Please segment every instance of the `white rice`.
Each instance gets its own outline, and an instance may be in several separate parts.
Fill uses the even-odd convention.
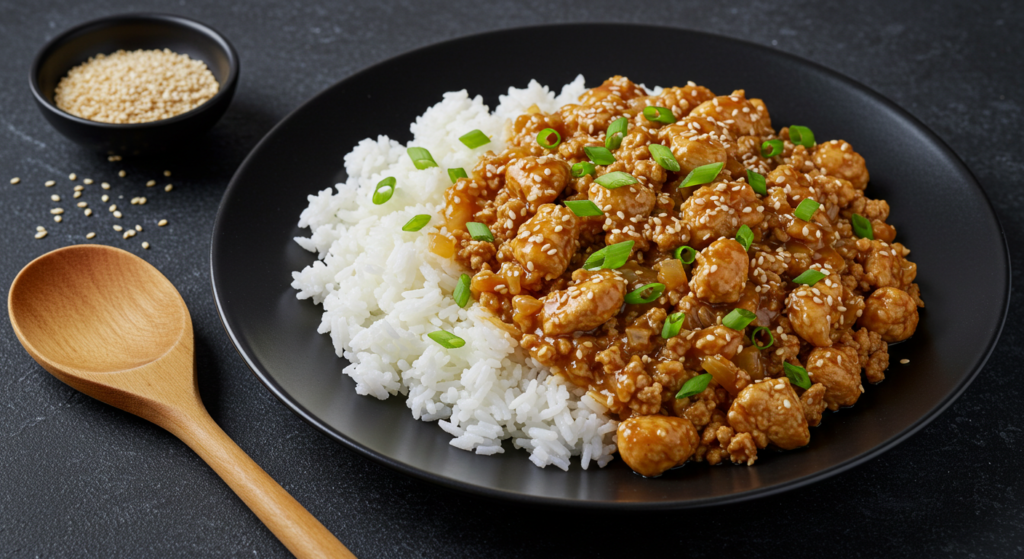
[[[514,447],[526,449],[533,464],[568,469],[571,456],[579,456],[584,470],[592,461],[603,467],[614,457],[616,422],[606,417],[606,407],[530,358],[510,335],[486,320],[487,311],[475,302],[464,310],[458,307],[451,296],[462,268],[429,252],[429,233],[439,231],[444,190],[451,184],[446,171],[457,166],[471,171],[483,151],[504,149],[506,124],[534,104],[547,113],[575,100],[586,89],[581,75],[557,94],[533,80],[525,89],[510,88],[492,114],[479,96],[471,98],[466,91],[449,92],[410,126],[414,141],[405,146],[385,136],[363,139],[344,159],[348,180],[309,197],[309,207],[302,212],[299,225],[310,228],[313,235],[294,239],[304,248],[318,254],[319,259],[292,277],[299,299],[311,298],[325,309],[318,332],[330,335],[337,353],[351,362],[343,371],[355,381],[357,393],[383,399],[402,393],[415,419],[435,422],[452,437],[451,446],[480,454],[503,453],[501,441],[511,438]],[[440,167],[417,171],[405,151],[408,146],[426,147]],[[379,206],[370,201],[377,183],[390,175],[398,181],[391,201]],[[426,336],[437,329],[452,332],[467,341],[463,348],[447,350]],[[489,144],[470,151],[457,138],[476,128],[493,138]],[[416,214],[431,214],[431,222],[419,232],[402,232],[401,227]]]

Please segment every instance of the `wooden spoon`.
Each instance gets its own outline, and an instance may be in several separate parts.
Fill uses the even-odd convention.
[[[192,324],[187,307],[174,286],[153,266],[124,250],[100,245],[78,245],[55,250],[32,261],[16,276],[9,293],[9,315],[15,333],[29,354],[47,371],[79,391],[159,425],[187,444],[213,469],[296,557],[332,557],[355,558],[330,532],[237,446],[211,418],[200,399],[195,371]]]

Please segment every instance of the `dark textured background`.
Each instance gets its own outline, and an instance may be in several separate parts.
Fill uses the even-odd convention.
[[[313,94],[360,69],[400,53],[449,38],[506,27],[568,21],[652,22],[731,35],[808,58],[852,77],[892,99],[937,132],[976,174],[999,213],[1015,263],[1024,258],[1022,115],[1024,7],[1014,2],[845,2],[841,3],[742,1],[721,5],[710,2],[526,2],[513,9],[476,2],[448,2],[444,8],[408,1],[203,3],[1,0],[0,15],[0,284],[5,292],[19,269],[34,257],[97,231],[97,240],[137,252],[160,269],[179,288],[194,317],[201,394],[212,415],[232,438],[360,557],[717,556],[729,555],[994,557],[1024,554],[1024,496],[1021,492],[1022,388],[1017,376],[1023,362],[1020,279],[1015,273],[1011,313],[1000,343],[984,371],[956,404],[920,433],[878,459],[810,487],[755,502],[692,512],[626,515],[541,509],[479,499],[410,479],[356,455],[299,420],[265,390],[233,350],[216,314],[209,282],[209,237],[220,197],[236,166],[272,125]],[[187,447],[155,426],[74,392],[38,367],[20,347],[6,319],[0,322],[0,556],[189,557],[281,557],[288,553],[231,492]],[[70,144],[47,126],[32,104],[26,81],[30,60],[48,38],[84,20],[127,11],[164,11],[201,19],[227,35],[239,52],[243,66],[236,99],[223,120],[187,153],[114,163]],[[124,224],[142,223],[145,232],[127,242],[116,236],[95,184],[82,197],[97,211],[91,219],[71,210],[62,225],[51,222],[49,194],[59,193],[72,208],[70,173],[114,184],[110,193],[125,211]],[[569,45],[568,56],[596,56],[625,37],[596,37],[591,45]],[[173,193],[143,186],[149,178],[175,185]],[[127,199],[148,194],[146,207],[129,206]],[[32,239],[36,224],[51,231],[45,240]],[[395,76],[395,86],[415,84],[416,76]],[[171,220],[167,228],[154,227],[160,218]]]

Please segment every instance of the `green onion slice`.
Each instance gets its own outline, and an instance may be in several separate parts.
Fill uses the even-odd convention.
[[[680,399],[699,394],[707,388],[712,379],[712,375],[708,373],[703,373],[690,379],[685,383],[683,385],[674,398]]]
[[[469,178],[464,168],[452,168],[447,170],[448,175],[452,183],[454,184],[461,178]]]
[[[744,224],[739,229],[736,235],[736,240],[743,246],[745,250],[749,250],[750,247],[753,241],[753,232],[748,226]]]
[[[589,200],[568,200],[563,203],[577,216],[582,217],[599,216],[605,213],[593,202]]]
[[[638,183],[637,179],[628,173],[617,171],[616,172],[608,173],[597,178],[595,182],[605,188],[609,189],[613,189],[629,185]]]
[[[794,283],[812,286],[822,279],[823,279],[827,276],[818,270],[808,269],[792,280]]]
[[[466,227],[470,234],[472,239],[478,241],[494,242],[494,238],[488,227],[484,224],[476,222],[467,222]]]
[[[630,304],[645,304],[657,300],[665,290],[666,286],[661,283],[651,283],[640,287],[627,294],[624,299],[625,303]]]
[[[679,334],[686,314],[682,312],[677,312],[667,316],[664,324],[661,335],[663,339],[668,339]]]
[[[789,127],[789,134],[791,142],[796,145],[802,145],[809,149],[813,148],[815,145],[815,138],[813,132],[807,127],[794,125]]]
[[[784,149],[784,144],[782,140],[778,139],[771,139],[773,140],[768,140],[762,143],[761,150],[761,156],[767,158],[774,157],[782,153]]]
[[[870,220],[858,214],[854,213],[851,217],[851,223],[853,231],[858,237],[874,240],[873,231],[873,227]]]
[[[751,322],[757,318],[755,313],[743,308],[735,308],[722,319],[722,324],[727,327],[739,331],[743,331]]]
[[[438,166],[427,149],[416,147],[409,147],[407,152],[416,168],[420,170]]]
[[[770,329],[762,326],[754,329],[750,335],[750,338],[753,346],[759,350],[763,350],[771,347],[774,343],[774,337]],[[767,333],[769,341],[766,345],[759,345],[757,338],[762,332]]]
[[[590,162],[580,162],[575,164],[571,168],[571,173],[574,178],[579,178],[588,175],[592,175],[596,173],[596,168],[594,164]]]
[[[468,274],[462,273],[459,279],[453,294],[453,297],[460,308],[465,308],[471,297],[471,292],[470,287],[471,283],[471,279]]]
[[[697,250],[689,246],[684,245],[675,249],[673,253],[675,257],[680,260],[683,264],[688,265],[693,263],[697,254]]]
[[[584,146],[584,151],[588,158],[594,163],[598,165],[609,165],[615,162],[616,160],[614,156],[608,148],[597,146]]]
[[[766,181],[764,176],[752,170],[748,169],[747,171],[748,183],[754,192],[763,196],[767,195]]]
[[[724,162],[720,162],[701,166],[694,169],[689,173],[678,188],[685,188],[710,183],[721,171],[724,166]]]
[[[378,183],[372,196],[372,202],[376,205],[380,205],[390,200],[394,193],[396,184],[396,177],[387,177]]]
[[[648,121],[669,124],[673,124],[677,120],[670,109],[662,107],[648,106],[643,109],[643,115]]]
[[[476,129],[460,137],[459,140],[471,150],[491,142],[490,138],[480,130]]]
[[[650,144],[648,147],[649,151],[654,159],[660,166],[669,171],[676,172],[680,171],[680,165],[669,148],[659,144]]]
[[[784,370],[785,374],[792,384],[800,387],[804,389],[809,389],[811,386],[811,382],[808,374],[805,368],[793,365],[787,362],[784,362]]]
[[[459,348],[465,346],[465,340],[451,333],[441,330],[430,332],[427,336],[442,346],[449,349]]]
[[[415,232],[420,230],[430,222],[431,216],[427,214],[419,214],[410,219],[402,228],[403,231],[411,232]]]
[[[821,204],[809,198],[804,198],[794,211],[794,215],[798,218],[810,222],[814,214],[820,206]]]
[[[626,263],[633,247],[634,241],[630,240],[607,246],[591,254],[582,267],[587,270],[606,269],[617,269]]]
[[[552,128],[546,128],[537,135],[537,141],[543,148],[551,150],[557,148],[561,141],[561,137],[559,133]],[[550,141],[552,134],[555,138],[553,142]]]
[[[610,150],[614,150],[619,148],[623,139],[627,133],[628,127],[628,117],[622,117],[612,122],[607,129],[606,136],[605,147]]]

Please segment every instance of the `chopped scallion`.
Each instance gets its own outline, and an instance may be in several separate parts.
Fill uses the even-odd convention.
[[[597,178],[595,182],[605,188],[609,189],[613,189],[629,185],[638,183],[637,179],[628,173],[617,171],[616,172],[608,173]]]
[[[663,339],[668,339],[679,334],[686,314],[682,312],[676,312],[666,317],[661,335]]]
[[[827,276],[818,270],[808,269],[793,279],[793,283],[802,284],[812,286],[822,279],[823,279]]]
[[[558,147],[561,142],[561,136],[554,128],[546,128],[537,135],[537,141],[540,146],[546,149],[552,150]],[[551,136],[554,136],[554,141],[551,141]]]
[[[455,301],[460,308],[465,308],[471,297],[471,279],[468,274],[462,273],[459,279],[453,294]]]
[[[596,173],[596,168],[594,164],[588,161],[589,162],[581,162],[574,164],[571,168],[571,173],[574,178],[578,178]]]
[[[634,241],[630,240],[607,246],[591,254],[589,258],[584,262],[583,268],[587,270],[606,269],[617,269],[626,263],[633,247]]]
[[[680,165],[669,148],[659,144],[653,144],[653,143],[648,146],[649,151],[656,162],[663,168],[669,171],[676,172],[680,171]]]
[[[592,162],[598,165],[609,165],[617,161],[608,148],[599,146],[584,146],[584,152]]]
[[[648,121],[666,124],[673,124],[677,120],[670,109],[662,107],[648,106],[643,109],[643,115]]]
[[[470,149],[474,149],[483,145],[485,145],[492,140],[480,130],[476,129],[460,137],[459,140]]]
[[[712,379],[712,375],[708,373],[703,373],[688,380],[677,393],[675,397],[677,399],[681,399],[699,394],[707,388]]]
[[[494,238],[490,230],[485,224],[476,222],[467,222],[466,227],[471,236],[472,240],[481,241],[493,242]]]
[[[813,132],[807,127],[794,125],[789,127],[789,134],[791,142],[796,145],[802,145],[809,149],[813,148],[815,145],[815,138]]]
[[[621,117],[610,124],[606,132],[606,136],[605,147],[610,150],[614,150],[619,148],[623,139],[627,133],[628,127],[628,117]]]
[[[766,327],[756,327],[750,335],[750,339],[753,346],[759,350],[763,350],[771,347],[774,343],[774,337],[770,329]],[[769,341],[766,345],[760,345],[757,339],[762,333],[766,333]]]
[[[698,252],[692,247],[684,245],[675,249],[673,253],[675,257],[680,260],[683,264],[688,265],[693,263]]]
[[[448,175],[452,183],[454,184],[461,178],[469,178],[464,168],[452,168],[447,170]]]
[[[396,184],[396,177],[387,177],[378,183],[372,196],[372,202],[376,205],[380,205],[390,200],[394,193]]]
[[[767,195],[766,181],[764,176],[752,170],[748,169],[747,171],[748,183],[754,192],[762,196]]]
[[[577,216],[584,217],[597,216],[604,215],[603,211],[593,202],[589,200],[568,200],[563,203]]]
[[[640,287],[627,294],[624,299],[625,303],[630,304],[645,304],[657,300],[662,294],[667,287],[661,283],[651,283]]]
[[[706,184],[712,182],[722,170],[724,166],[724,162],[703,165],[694,169],[688,174],[678,188],[684,188]]]
[[[422,170],[433,167],[437,167],[437,164],[428,150],[424,148],[414,147],[409,147],[407,152],[416,168]]]
[[[459,348],[465,346],[465,340],[451,333],[441,330],[429,332],[427,336],[442,346],[449,349]]]
[[[431,216],[427,214],[419,214],[410,219],[402,228],[403,231],[410,232],[415,232],[420,230],[430,222]]]
[[[722,319],[722,324],[727,327],[742,332],[751,322],[757,318],[755,313],[743,308],[735,308]]]
[[[815,212],[817,211],[821,204],[809,198],[804,198],[794,211],[794,216],[804,221],[811,221]]]
[[[749,250],[750,247],[753,241],[753,232],[748,226],[744,224],[739,229],[736,235],[736,240],[743,246],[745,250]]]
[[[873,227],[871,221],[861,215],[854,213],[851,217],[851,225],[854,233],[859,237],[874,240],[873,231]]]
[[[790,380],[791,384],[798,386],[804,389],[809,389],[812,384],[805,368],[784,362],[784,370],[786,377]]]
[[[761,150],[761,156],[767,158],[774,157],[781,154],[784,149],[784,144],[782,140],[778,139],[771,139],[773,140],[768,140],[762,143]]]

